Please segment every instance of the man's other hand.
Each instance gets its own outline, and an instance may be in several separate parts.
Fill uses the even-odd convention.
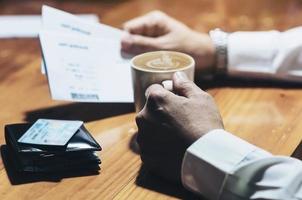
[[[167,50],[183,52],[193,56],[196,62],[196,67],[197,73],[204,72],[212,72],[215,60],[215,48],[208,34],[200,33],[194,31],[182,23],[174,19],[160,11],[153,11],[145,15],[131,20],[124,24],[124,29],[126,33],[122,39],[122,50],[128,53],[137,54],[149,51],[160,50]]]
[[[138,132],[137,141],[141,150],[141,157],[144,164],[153,172],[167,179],[180,182],[180,176],[182,159],[187,148],[198,139],[210,131],[216,129],[223,129],[223,123],[216,105],[212,97],[207,93],[203,91],[191,81],[187,78],[185,74],[181,72],[176,72],[173,77],[173,93],[167,90],[160,85],[155,84],[149,87],[146,91],[147,102],[144,108],[137,116],[136,120],[138,128]]]

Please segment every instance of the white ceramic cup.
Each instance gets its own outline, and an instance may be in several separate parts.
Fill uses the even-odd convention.
[[[195,63],[194,59],[190,56],[186,54],[178,52],[170,51],[155,51],[141,54],[134,57],[131,61],[131,66],[132,80],[134,92],[134,97],[135,109],[138,113],[144,106],[146,101],[145,92],[148,87],[153,84],[162,84],[164,81],[171,80],[174,73],[178,71],[182,71],[187,75],[190,80],[194,81],[194,73]],[[151,62],[151,67],[146,67],[146,63],[150,64]]]

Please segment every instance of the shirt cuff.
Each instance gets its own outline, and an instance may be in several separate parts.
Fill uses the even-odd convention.
[[[273,61],[278,53],[278,47],[280,36],[280,32],[276,31],[268,31],[264,32],[237,32],[229,34],[228,41],[228,60],[227,73],[232,76],[242,76],[247,74],[251,77],[264,78],[273,77],[277,69],[274,68]]]
[[[233,172],[240,165],[249,161],[269,156],[269,153],[237,137],[221,129],[216,129],[206,134],[190,146],[187,150],[184,157],[182,165],[182,182],[185,187],[193,192],[201,194],[210,199],[218,199],[224,185],[225,177]]]

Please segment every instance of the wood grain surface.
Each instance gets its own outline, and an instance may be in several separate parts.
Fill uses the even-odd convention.
[[[90,104],[55,101],[51,100],[46,77],[40,73],[40,50],[38,40],[34,39],[0,39],[0,145],[4,144],[4,128],[5,124],[15,123],[28,121],[33,122],[38,118],[75,119],[84,120],[88,129],[102,146],[103,150],[100,154],[102,161],[100,174],[76,174],[68,173],[56,176],[26,176],[15,172],[9,165],[5,167],[5,156],[1,147],[0,172],[0,200],[27,199],[124,199],[193,199],[198,198],[186,191],[181,186],[168,183],[147,172],[141,165],[140,157],[135,150],[135,134],[136,128],[132,104]],[[97,13],[102,22],[120,28],[125,21],[155,9],[159,9],[180,20],[196,30],[203,31],[208,31],[213,28],[220,27],[227,31],[246,30],[266,30],[275,29],[284,30],[302,24],[302,0],[255,0],[251,1],[235,0],[128,0],[52,1],[29,1],[1,0],[0,5],[0,14],[39,14],[43,3],[74,13]],[[299,145],[302,138],[302,94],[301,85],[261,81],[241,80],[217,80],[213,82],[200,82],[199,85],[213,95],[221,111],[226,129],[242,138],[275,154],[290,155],[296,150],[296,156],[300,157]]]

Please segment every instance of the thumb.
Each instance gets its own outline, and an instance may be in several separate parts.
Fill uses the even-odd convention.
[[[136,54],[148,51],[152,51],[160,49],[159,41],[158,38],[149,37],[140,35],[132,35],[128,33],[126,33],[122,38],[121,45],[123,50],[127,52]]]
[[[176,94],[190,98],[194,97],[200,94],[201,93],[205,93],[199,87],[190,80],[188,79],[187,75],[183,72],[179,72],[181,71],[177,72],[173,75],[173,89]]]

